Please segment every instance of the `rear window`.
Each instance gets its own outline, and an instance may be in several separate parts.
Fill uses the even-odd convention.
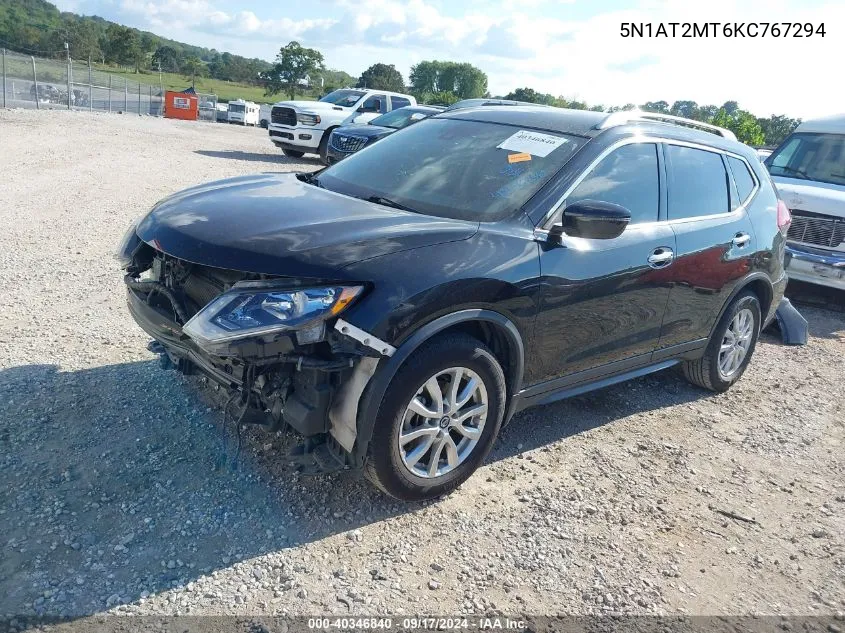
[[[765,161],[771,175],[841,185],[845,185],[845,134],[812,133],[794,133]]]
[[[744,204],[754,189],[756,182],[749,171],[748,167],[744,161],[733,157],[727,157],[728,162],[732,173],[737,190],[738,196],[738,201],[739,205]]]
[[[719,153],[676,145],[666,145],[669,192],[669,220],[710,215],[729,212],[728,178],[722,158]]]
[[[332,166],[319,175],[319,185],[344,194],[365,199],[374,197],[385,198],[419,213],[436,216],[476,221],[494,221],[515,213],[543,186],[554,176],[586,139],[547,131],[527,130],[508,125],[455,119],[428,118],[397,132]]]

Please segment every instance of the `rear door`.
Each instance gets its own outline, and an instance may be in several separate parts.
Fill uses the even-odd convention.
[[[542,296],[537,324],[536,375],[541,381],[569,375],[578,383],[579,375],[586,379],[648,362],[657,344],[670,287],[660,277],[661,269],[671,265],[675,241],[673,230],[660,217],[665,204],[662,192],[659,145],[654,142],[632,142],[613,149],[588,171],[563,202],[562,207],[579,200],[590,199],[620,204],[631,210],[632,222],[619,237],[612,239],[587,239],[564,236],[562,246],[543,245],[540,256]]]
[[[663,147],[666,161],[668,192],[668,220],[676,235],[675,261],[666,280],[671,282],[671,292],[656,357],[671,353],[672,346],[689,344],[695,346],[708,337],[722,308],[739,281],[750,272],[751,259],[757,249],[753,228],[745,207],[759,188],[759,184],[746,168],[741,184],[744,196],[740,195],[729,164],[729,155],[701,146],[666,142]],[[745,160],[734,156],[743,166]],[[750,187],[747,178],[752,180]]]

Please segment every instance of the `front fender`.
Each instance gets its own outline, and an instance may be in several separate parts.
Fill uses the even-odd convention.
[[[357,422],[357,435],[353,452],[353,457],[358,465],[363,465],[377,417],[379,408],[390,383],[402,364],[423,344],[437,334],[462,323],[471,323],[485,322],[499,328],[506,338],[512,360],[509,367],[505,368],[507,380],[511,392],[508,396],[508,405],[505,417],[505,423],[513,413],[514,405],[516,400],[513,396],[521,389],[525,355],[525,346],[521,335],[515,324],[501,313],[483,309],[465,309],[445,315],[427,323],[413,332],[396,350],[392,356],[383,358],[368,383],[359,402]]]

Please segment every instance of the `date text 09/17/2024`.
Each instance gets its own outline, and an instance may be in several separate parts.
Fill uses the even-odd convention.
[[[795,37],[793,38],[826,37],[825,22],[816,24],[811,22],[662,22],[622,22],[620,26],[620,36],[624,38],[746,38],[763,38],[767,37],[780,38]]]

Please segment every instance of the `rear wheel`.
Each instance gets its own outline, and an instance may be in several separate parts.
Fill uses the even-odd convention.
[[[283,149],[283,155],[294,158],[302,158],[305,152],[295,150],[287,149]]]
[[[761,310],[758,297],[747,290],[734,299],[723,315],[712,335],[703,357],[694,361],[687,361],[682,365],[685,378],[694,384],[718,392],[725,392],[741,377],[752,357],[760,331],[761,319]]]
[[[408,359],[391,381],[378,413],[365,472],[369,480],[389,495],[405,501],[416,501],[433,498],[449,492],[462,483],[483,463],[498,433],[504,415],[506,391],[504,373],[494,355],[483,343],[467,335],[457,334],[440,337],[423,346]]]

